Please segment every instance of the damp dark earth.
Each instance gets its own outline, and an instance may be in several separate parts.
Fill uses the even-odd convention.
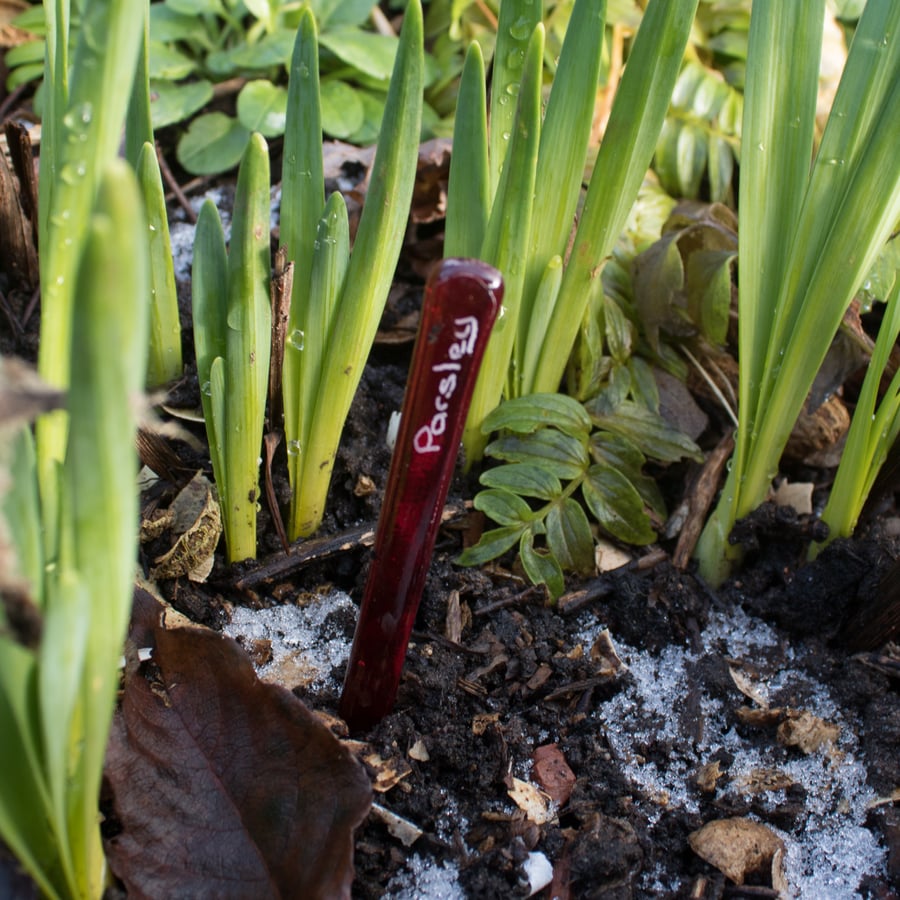
[[[513,553],[477,569],[454,562],[487,526],[472,504],[478,478],[456,469],[393,711],[368,732],[350,733],[337,712],[391,456],[387,438],[391,416],[401,408],[425,274],[440,250],[441,217],[424,215],[411,225],[394,289],[340,445],[325,522],[316,537],[283,550],[273,512],[288,501],[284,446],[265,464],[268,498],[259,507],[259,561],[229,566],[208,532],[211,467],[199,410],[201,389],[193,366],[158,404],[158,420],[142,434],[142,575],[123,667],[123,694],[113,727],[102,805],[104,845],[116,880],[106,897],[342,897],[352,874],[351,897],[432,900],[463,898],[866,898],[900,897],[900,651],[897,646],[900,522],[891,478],[878,486],[855,539],[834,541],[813,563],[805,561],[816,518],[773,500],[740,524],[735,536],[747,548],[742,566],[719,590],[707,586],[678,547],[678,531],[643,549],[606,546],[593,577],[567,577],[565,593],[555,602],[525,578]],[[700,386],[665,388],[672,425],[690,425],[704,451],[715,452],[729,426]],[[701,463],[679,463],[652,471],[674,516],[698,490]],[[807,485],[817,504],[833,476],[833,465],[810,453],[787,463],[779,481]],[[429,194],[446,176],[446,147],[437,143],[420,154],[419,209],[435,205]],[[351,162],[336,151],[335,186],[351,195],[367,169],[364,153]],[[186,357],[190,361],[189,257],[177,257]],[[310,883],[284,893],[275,890],[300,855]],[[181,210],[172,210],[173,242],[190,249],[192,231]],[[33,357],[36,324],[33,318],[8,349]],[[302,810],[285,833],[266,831],[285,811]],[[11,897],[36,896],[4,868]],[[190,566],[169,556],[188,532]],[[9,315],[27,325],[27,299]]]

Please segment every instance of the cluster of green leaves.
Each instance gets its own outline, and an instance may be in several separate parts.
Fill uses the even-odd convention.
[[[177,146],[177,159],[186,170],[196,174],[216,174],[238,164],[253,132],[270,139],[284,134],[287,111],[287,73],[303,5],[292,0],[163,0],[150,5],[149,71],[153,129],[190,121]],[[322,126],[326,135],[358,144],[372,144],[378,135],[398,43],[397,35],[378,33],[367,26],[373,6],[372,0],[316,0],[308,5],[319,25]],[[21,14],[16,23],[35,34],[37,38],[7,53],[10,87],[41,76],[46,26],[40,5]],[[238,92],[235,116],[221,111],[201,112],[213,101],[216,85],[232,79],[246,80]],[[457,42],[444,52],[448,65],[460,53]],[[425,106],[427,128],[437,125],[437,115]],[[437,64],[429,65],[429,80],[437,75]],[[73,33],[78,33],[78,18],[73,21]]]
[[[715,72],[696,62],[688,62],[682,70],[675,85],[670,110],[659,136],[655,152],[654,167],[662,185],[673,197],[700,198],[704,177],[708,183],[707,196],[714,202],[730,200],[732,180],[740,144],[740,124],[742,112],[742,96]]]
[[[445,256],[478,256],[501,270],[505,282],[504,315],[493,332],[471,406],[463,441],[469,464],[480,459],[486,442],[480,424],[501,399],[557,390],[585,312],[601,285],[599,276],[646,173],[667,108],[698,0],[652,1],[648,6],[633,44],[573,237],[572,226],[579,200],[601,62],[605,8],[604,0],[576,0],[543,116],[542,89],[545,36],[540,3],[508,0],[501,5],[494,62],[488,124],[482,55],[477,43],[470,46],[461,80],[448,193]]]
[[[699,334],[714,345],[725,345],[732,303],[733,270],[737,259],[737,218],[728,207],[718,204],[709,205],[684,205],[676,208],[664,225],[661,237],[634,259],[632,269],[635,306],[643,332],[656,358],[663,359],[662,339],[667,338],[677,341]]]
[[[900,218],[900,171],[896,151],[896,124],[900,117],[900,5],[890,0],[869,0],[857,25],[837,94],[811,170],[808,162],[813,155],[819,60],[825,1],[798,5],[756,0],[751,20],[741,159],[739,257],[739,420],[734,457],[720,501],[705,528],[697,549],[703,575],[714,584],[722,581],[741,552],[727,543],[732,524],[764,501],[789,435],[845,311]],[[863,466],[864,458],[847,463]]]
[[[229,561],[255,557],[257,504],[259,497],[259,454],[264,423],[271,343],[269,200],[270,181],[268,148],[262,135],[253,135],[241,161],[235,195],[230,248],[227,253],[223,228],[213,201],[205,201],[198,220],[193,267],[192,292],[197,369],[212,464],[219,496]]]
[[[523,568],[532,583],[546,585],[554,599],[564,591],[564,570],[588,573],[594,569],[593,537],[586,507],[604,533],[627,543],[643,545],[656,539],[653,523],[665,517],[665,506],[655,480],[641,471],[648,459],[668,463],[684,457],[701,458],[700,450],[687,437],[666,423],[658,413],[624,396],[614,403],[608,393],[584,405],[563,394],[535,394],[502,402],[483,422],[484,433],[502,432],[486,449],[486,455],[504,464],[484,470],[479,482],[488,488],[477,495],[473,505],[501,527],[486,531],[475,546],[466,549],[457,561],[464,565],[477,565],[495,559],[517,544]]]

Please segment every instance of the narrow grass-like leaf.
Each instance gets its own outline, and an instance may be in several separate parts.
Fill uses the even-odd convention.
[[[194,341],[201,398],[215,478],[221,496],[224,489],[223,445],[215,437],[212,403],[211,371],[214,360],[224,358],[226,351],[226,324],[228,285],[226,244],[220,218],[213,202],[207,199],[201,207],[196,228],[192,272],[192,314],[194,326]]]
[[[321,520],[341,432],[381,317],[405,232],[415,175],[423,98],[424,64],[422,12],[419,0],[411,0],[406,10],[377,149],[370,176],[370,183],[342,293],[330,332],[332,336],[317,392],[308,440],[302,449],[304,462],[300,484],[292,484],[291,538],[308,535],[317,529]]]
[[[489,154],[491,197],[496,195],[506,163],[509,143],[515,130],[514,122],[518,114],[516,102],[528,67],[527,58],[534,30],[542,21],[542,3],[531,0],[505,0],[500,6],[496,42],[492,67],[492,86],[490,104]]]
[[[150,342],[147,381],[148,387],[158,387],[179,378],[182,373],[181,333],[177,294],[164,191],[155,149],[153,143],[145,143],[140,152],[136,169],[147,216],[150,266]]]
[[[53,386],[66,387],[70,371],[74,282],[101,174],[117,154],[142,33],[134,24],[142,21],[145,0],[112,0],[87,4],[79,29],[70,76],[66,48],[69,39],[68,4],[47,2],[48,46],[45,80],[50,97],[43,121],[42,144],[42,177],[39,184],[42,309],[42,331],[39,352],[39,372]],[[37,426],[38,458],[42,495],[51,508],[56,481],[55,463],[63,459],[66,440],[66,416],[61,411],[42,417]]]
[[[301,13],[289,71],[288,109],[284,142],[284,162],[280,238],[294,264],[293,303],[289,328],[304,330],[303,307],[308,290],[317,224],[325,202],[322,148],[322,133],[319,85],[319,62],[315,20],[310,7],[304,7]],[[290,380],[285,378],[286,389]]]
[[[896,154],[896,123],[900,114],[900,7],[888,0],[871,0],[859,22],[811,176],[800,185],[802,203],[791,206],[792,218],[770,220],[760,208],[746,220],[743,202],[740,241],[740,310],[742,338],[740,420],[734,459],[719,504],[705,528],[697,550],[704,576],[718,584],[740,552],[726,543],[733,522],[761,503],[775,474],[783,448],[846,307],[900,217],[900,174]],[[778,82],[757,75],[764,83],[757,100],[745,104],[744,144],[758,147],[767,133],[792,120],[783,112],[765,110],[765,103],[778,103],[790,111],[793,93],[815,94],[816,64],[808,63],[806,77],[813,85],[799,87],[788,77],[796,73],[772,62]],[[768,59],[770,32],[780,29],[789,13],[780,4],[762,3],[753,16],[767,20],[751,28],[750,61]],[[795,160],[776,158],[781,168],[756,162],[757,174],[768,181],[758,192],[798,189],[787,183],[801,167]],[[761,284],[754,270],[769,272],[779,268],[781,277]],[[747,180],[742,172],[742,194]]]
[[[226,472],[227,505],[222,508],[229,560],[234,561],[256,556],[256,516],[259,493],[259,459],[264,421],[270,350],[271,313],[270,300],[271,262],[269,229],[270,183],[268,148],[262,135],[253,135],[241,163],[235,197],[231,241],[228,256],[228,308],[226,321],[225,388],[225,428],[223,460]]]
[[[886,302],[886,309],[856,407],[834,483],[822,516],[829,527],[828,542],[851,534],[876,476],[897,436],[900,405],[900,372],[895,373],[879,405],[878,398],[880,382],[900,331],[900,274],[898,274],[892,291]],[[814,545],[811,556],[816,554],[822,545]]]
[[[515,360],[519,382],[514,384],[512,396],[531,393],[534,389],[533,376],[537,364],[540,339],[544,337],[557,297],[562,271],[555,272],[541,290],[552,258],[563,258],[574,226],[592,123],[603,48],[605,0],[582,0],[573,5],[541,128],[529,253],[516,343]]]
[[[535,391],[554,391],[558,389],[583,316],[594,292],[599,291],[602,266],[620,233],[651,160],[657,137],[666,113],[699,0],[651,0],[645,12],[617,93],[605,135],[598,154],[569,261],[549,324],[544,344],[531,389]]]
[[[543,27],[538,24],[529,42],[523,68],[517,108],[508,150],[494,199],[480,258],[499,268],[504,275],[505,291],[503,314],[494,330],[477,383],[463,437],[467,465],[481,458],[486,441],[481,429],[483,418],[498,404],[509,374],[509,364],[516,335],[527,257],[540,130],[541,98],[541,71],[544,37]]]
[[[82,867],[84,896],[101,894],[104,869],[96,809],[108,730],[118,683],[118,662],[129,616],[137,546],[137,461],[133,448],[136,420],[135,402],[145,378],[149,281],[144,220],[134,212],[141,207],[137,182],[125,163],[110,163],[100,186],[95,214],[91,220],[77,284],[69,410],[71,423],[65,469],[76,568],[90,606],[82,612],[89,624],[77,725],[82,737],[73,743],[79,752],[78,772],[68,782],[69,834],[76,862]]]
[[[468,48],[461,77],[454,125],[453,150],[450,163],[444,253],[445,257],[476,258],[480,255],[489,216],[491,191],[489,183],[485,77],[484,63],[480,45],[474,41]]]

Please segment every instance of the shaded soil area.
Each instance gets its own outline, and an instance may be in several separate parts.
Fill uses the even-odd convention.
[[[354,897],[528,897],[525,864],[536,851],[553,863],[554,880],[540,897],[777,897],[771,864],[750,870],[740,887],[692,851],[689,836],[709,820],[749,817],[770,827],[788,843],[788,881],[799,896],[893,898],[900,883],[900,815],[889,799],[900,783],[900,678],[891,647],[853,648],[849,624],[875,600],[899,547],[876,520],[861,539],[836,542],[815,563],[802,565],[809,524],[790,512],[767,506],[741,527],[753,548],[740,575],[717,592],[671,564],[665,549],[655,549],[625,567],[585,582],[573,581],[556,608],[517,575],[511,556],[488,570],[464,570],[452,564],[478,514],[461,511],[476,486],[459,474],[448,504],[460,512],[441,530],[394,712],[368,735],[354,735],[378,791],[376,804],[419,829],[408,848],[382,812],[371,813],[356,837]],[[379,349],[369,367],[342,443],[325,532],[349,535],[341,552],[255,583],[252,599],[234,592],[235,577],[252,578],[257,568],[215,569],[207,586],[165,581],[166,598],[198,622],[221,623],[231,604],[260,606],[309,602],[309,594],[337,587],[360,601],[370,551],[359,538],[376,520],[389,457],[382,440],[390,410],[399,407],[405,370],[401,351]],[[549,747],[568,787],[560,793],[544,787],[537,811],[516,794],[517,783],[539,783],[534,752]],[[313,710],[336,715],[343,669],[336,666],[327,685],[293,690]],[[834,729],[826,743],[805,748],[785,738],[787,724],[807,715]],[[329,634],[351,640],[356,617],[347,609],[328,620]],[[856,841],[849,861],[815,847]],[[864,767],[846,776],[847,759]]]

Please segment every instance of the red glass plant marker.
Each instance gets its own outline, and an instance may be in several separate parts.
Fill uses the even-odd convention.
[[[340,713],[353,731],[365,730],[380,721],[393,707],[408,644],[432,554],[470,400],[487,341],[501,305],[504,287],[498,270],[475,260],[449,259],[436,266],[428,281],[398,435],[376,533],[375,547],[340,702]]]

